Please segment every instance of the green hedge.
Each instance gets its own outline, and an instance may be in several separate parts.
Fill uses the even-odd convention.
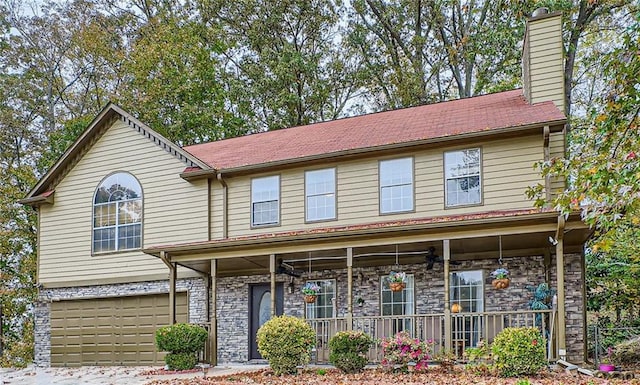
[[[501,376],[506,377],[513,377],[523,375],[531,375],[536,374],[546,367],[547,363],[545,351],[546,351],[546,343],[539,330],[533,327],[528,328],[524,327],[518,328],[506,328],[496,336],[491,347],[494,357],[496,368]]]
[[[355,373],[359,372],[365,367],[368,362],[367,353],[373,341],[371,337],[361,331],[345,331],[339,332],[330,339],[329,344],[330,351],[329,362],[345,373]]]
[[[310,352],[315,343],[316,334],[312,327],[303,320],[295,317],[283,315],[284,316],[275,317],[266,322],[257,332],[257,339],[258,349],[260,353],[269,363],[269,364],[277,375],[296,373],[296,366],[307,364],[310,359]]]
[[[170,370],[184,370],[194,368],[197,362],[196,354],[204,348],[208,333],[203,327],[196,325],[183,323],[179,323],[158,329],[155,336],[157,348],[161,351],[165,351],[170,353],[165,357],[165,362]]]

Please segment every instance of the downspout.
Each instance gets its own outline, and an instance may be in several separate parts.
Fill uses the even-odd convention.
[[[224,239],[228,238],[228,186],[222,175],[222,173],[218,173],[216,177],[220,183],[223,189],[222,195],[223,201],[222,205],[223,215],[223,221],[222,238]]]
[[[160,256],[161,260],[169,267],[169,321],[170,325],[176,324],[176,303],[175,299],[176,285],[176,277],[177,279],[176,270],[176,265],[170,261],[168,254],[164,251],[160,251]]]

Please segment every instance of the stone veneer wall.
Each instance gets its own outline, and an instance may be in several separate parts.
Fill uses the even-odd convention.
[[[269,275],[218,278],[217,312],[218,318],[218,363],[244,363],[248,361],[249,338],[248,334],[249,300],[249,284],[270,283]],[[498,290],[485,283],[485,311],[514,310],[528,310],[528,302],[533,296],[526,286],[536,286],[545,280],[544,258],[540,255],[524,258],[504,258],[503,265],[511,271],[511,286],[505,290]],[[584,342],[583,333],[583,318],[582,257],[578,255],[566,255],[565,277],[567,316],[566,315],[567,332],[568,358],[582,363]],[[444,305],[444,292],[443,263],[436,263],[432,270],[425,270],[425,264],[402,265],[401,270],[409,274],[414,274],[415,286],[416,314],[424,314],[442,312]],[[284,313],[288,315],[304,317],[305,305],[299,290],[306,280],[336,279],[337,317],[343,317],[347,313],[347,269],[314,271],[294,280],[294,294],[287,293],[287,287],[291,278],[285,275],[276,275],[277,282],[284,285]],[[380,307],[379,298],[381,278],[387,275],[395,267],[391,266],[353,268],[354,292],[354,316],[380,316]],[[486,278],[494,270],[500,266],[494,258],[490,260],[466,261],[457,266],[450,265],[450,271],[483,270]],[[551,275],[551,286],[555,288],[555,260],[552,258],[549,268]],[[364,302],[363,306],[356,306],[356,298],[362,298]]]
[[[42,289],[39,294],[34,313],[35,319],[35,353],[34,362],[36,366],[50,366],[51,343],[50,316],[50,304],[52,300],[79,299],[87,298],[124,296],[150,294],[160,294],[169,292],[169,285],[168,281],[155,281],[124,284],[101,285],[77,287]],[[208,322],[206,311],[207,296],[204,278],[179,279],[176,283],[177,291],[187,291],[189,303],[189,321],[193,323],[203,323]]]

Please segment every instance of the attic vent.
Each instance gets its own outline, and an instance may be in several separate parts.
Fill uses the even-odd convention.
[[[532,17],[536,17],[548,14],[549,13],[549,9],[545,7],[542,7],[535,10],[534,11],[532,15]]]

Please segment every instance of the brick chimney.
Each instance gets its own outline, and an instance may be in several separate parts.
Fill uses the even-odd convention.
[[[558,12],[551,13],[545,8],[539,8],[533,12],[532,18],[527,19],[522,59],[524,95],[531,104],[552,100],[559,109],[564,112],[564,89],[562,23],[562,14]]]

